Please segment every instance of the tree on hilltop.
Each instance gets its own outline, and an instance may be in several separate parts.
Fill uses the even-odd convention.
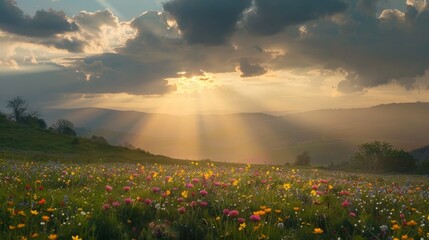
[[[74,127],[73,123],[68,120],[64,119],[60,119],[56,121],[51,127],[52,130],[58,133],[71,136],[75,136],[77,135],[74,129]]]

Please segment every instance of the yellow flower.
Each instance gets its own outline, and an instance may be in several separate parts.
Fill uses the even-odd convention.
[[[214,219],[216,219],[216,221],[220,221],[220,217],[218,216]]]
[[[40,213],[36,210],[31,210],[31,214],[33,215],[37,215]]]
[[[293,207],[294,211],[299,211],[301,209],[298,207],[294,207],[294,209]]]
[[[290,189],[292,185],[289,183],[285,183],[284,185],[283,183],[283,187],[285,190],[289,190]]]
[[[51,213],[55,211],[57,209],[50,207],[47,209],[47,212]]]
[[[239,231],[241,231],[245,229],[246,228],[246,224],[244,223],[245,222],[241,223],[239,227]]]
[[[50,217],[45,215],[43,217],[42,215],[42,220],[45,222],[49,221]]]
[[[314,228],[313,233],[316,234],[323,234],[324,231],[320,228]]]
[[[405,240],[409,239],[407,235],[402,235],[401,238],[401,240]]]
[[[25,227],[25,224],[21,223],[22,224],[18,224],[17,227],[19,229],[21,229]]]
[[[21,236],[20,240],[27,240],[27,237],[23,236]]]
[[[80,236],[77,235],[76,236],[72,236],[72,240],[81,240],[83,239],[78,237]]]
[[[281,213],[283,211],[278,209],[277,209],[276,208],[275,213]]]
[[[50,234],[48,237],[49,240],[55,240],[59,237],[55,234]]]
[[[270,213],[272,209],[271,208],[267,208],[263,210],[267,213]]]
[[[17,227],[11,225],[9,225],[9,230],[13,230]]]
[[[26,216],[25,212],[21,210],[21,211],[18,212],[18,215],[25,216]]]
[[[182,191],[181,195],[183,198],[187,198],[188,196],[188,191],[184,190],[186,191]]]

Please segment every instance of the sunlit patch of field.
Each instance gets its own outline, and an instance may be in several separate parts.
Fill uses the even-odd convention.
[[[375,175],[325,171],[314,169],[295,169],[275,166],[221,165],[205,162],[195,162],[185,165],[99,163],[95,164],[64,164],[52,162],[32,162],[0,160],[0,239],[291,239],[427,239],[429,235],[429,179],[424,176],[394,175]]]

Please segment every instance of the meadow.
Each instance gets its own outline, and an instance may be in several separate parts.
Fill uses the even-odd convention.
[[[80,164],[51,162],[15,161],[3,159],[0,164],[0,239],[203,239],[429,239],[429,179],[425,176],[397,175],[377,175],[328,171],[320,169],[298,169],[282,166],[225,165],[209,162],[190,162],[185,164],[91,163]]]

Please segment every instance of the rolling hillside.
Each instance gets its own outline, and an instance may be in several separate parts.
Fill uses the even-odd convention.
[[[85,138],[78,138],[59,134],[38,128],[34,128],[8,121],[0,120],[0,156],[4,158],[15,158],[32,160],[51,160],[56,161],[79,162],[110,161],[139,162],[151,162],[176,163],[180,160],[175,160],[167,157],[156,155],[140,150],[132,150],[122,147],[113,146],[106,144],[98,143]]]
[[[189,115],[179,116],[93,108],[73,109],[69,110],[61,109],[52,109],[43,111],[43,116],[48,122],[52,122],[59,118],[65,118],[71,121],[77,126],[85,128],[79,132],[86,137],[93,134],[105,136],[112,144],[121,144],[126,141],[151,152],[181,158],[199,159],[208,158],[218,161],[240,162],[277,163],[293,162],[296,155],[304,151],[308,151],[315,164],[326,164],[348,160],[358,144],[376,140],[391,142],[397,148],[403,148],[406,152],[429,144],[429,136],[425,129],[429,129],[429,103],[404,103],[381,105],[369,108],[321,110],[279,116],[257,113]]]

